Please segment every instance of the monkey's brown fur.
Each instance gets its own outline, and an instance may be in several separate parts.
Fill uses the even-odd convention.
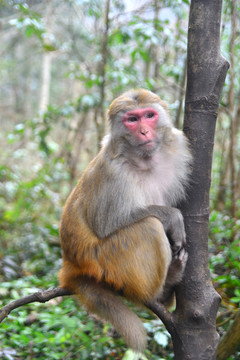
[[[87,307],[90,312],[96,313],[112,323],[118,332],[123,336],[130,347],[136,350],[142,350],[146,342],[144,329],[140,321],[105,284],[108,284],[117,291],[121,292],[127,298],[142,304],[151,300],[157,296],[165,281],[168,267],[171,260],[171,253],[169,244],[161,224],[157,219],[153,218],[144,219],[127,228],[122,229],[104,239],[99,239],[79,216],[78,199],[81,194],[82,179],[66,203],[62,217],[61,232],[63,255],[63,265],[59,275],[61,286],[71,289]],[[100,185],[102,180],[100,176],[96,185]],[[86,205],[92,200],[86,198]],[[96,169],[97,174],[102,173]],[[88,169],[92,169],[92,163]]]
[[[167,111],[168,111],[166,103],[155,94],[151,92],[148,92],[144,89],[138,89],[131,98],[130,96],[129,98],[129,92],[127,92],[123,94],[114,100],[110,106],[109,111],[109,115],[110,119],[114,118],[118,112],[119,113],[122,110],[126,111],[131,109],[135,107],[137,108],[140,105],[146,107],[150,106],[155,103],[160,105]]]
[[[96,313],[113,324],[116,329],[125,339],[128,345],[135,350],[142,351],[146,343],[145,331],[138,317],[121,301],[119,294],[135,302],[142,304],[153,301],[163,293],[167,275],[172,259],[172,251],[161,222],[156,218],[159,216],[135,215],[132,221],[130,213],[139,207],[142,189],[142,184],[139,175],[143,169],[135,171],[136,163],[132,163],[131,144],[125,155],[119,145],[123,141],[115,138],[109,140],[97,156],[89,165],[78,184],[69,197],[64,208],[62,218],[60,230],[63,253],[63,264],[59,274],[60,286],[71,289],[87,307],[89,311]],[[147,107],[157,103],[165,112],[165,106],[158,96],[147,91],[141,90],[126,93],[115,100],[110,107],[109,116],[113,128],[112,132],[120,133],[119,138],[124,137],[125,131],[119,113],[139,107]],[[177,197],[181,198],[183,193],[182,188],[187,177],[187,171],[190,155],[185,141],[178,146],[185,152],[186,158],[178,167],[179,175],[173,175],[180,179],[174,186],[179,188]],[[169,145],[169,132],[173,127],[166,114],[161,136],[163,150],[165,145],[169,149],[167,154],[175,154],[176,140],[173,134]],[[169,281],[170,285],[180,280],[185,266],[181,264],[182,268],[177,279]],[[147,209],[149,201],[143,197],[142,207]],[[153,191],[153,200],[156,189],[152,190],[150,185],[149,192]],[[148,172],[143,174],[151,182],[148,178]],[[144,169],[149,159],[144,162]],[[137,161],[142,157],[137,155]],[[120,130],[113,130],[118,126]],[[125,170],[128,165],[129,171]]]

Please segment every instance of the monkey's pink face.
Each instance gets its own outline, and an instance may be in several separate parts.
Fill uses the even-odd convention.
[[[122,121],[124,125],[132,134],[136,139],[138,141],[139,145],[143,145],[148,147],[152,147],[157,136],[156,133],[155,128],[158,121],[159,115],[155,108],[140,108],[134,110],[128,111],[124,116]]]

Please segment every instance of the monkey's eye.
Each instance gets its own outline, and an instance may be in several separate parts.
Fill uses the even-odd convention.
[[[154,113],[152,112],[148,112],[146,115],[147,118],[153,118],[154,117]]]
[[[127,121],[128,119],[128,122],[136,122],[138,120],[137,117],[133,116],[129,117],[128,117]]]

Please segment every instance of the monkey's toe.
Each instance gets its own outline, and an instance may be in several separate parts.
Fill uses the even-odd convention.
[[[173,257],[171,265],[175,267],[183,268],[184,269],[187,262],[188,257],[188,253],[186,252],[185,248],[182,248],[177,254],[173,256]]]

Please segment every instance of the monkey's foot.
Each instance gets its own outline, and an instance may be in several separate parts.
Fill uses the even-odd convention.
[[[185,248],[182,248],[177,254],[173,256],[172,261],[169,267],[166,282],[166,284],[172,284],[177,285],[181,280],[183,276],[188,257],[188,253],[186,252]]]
[[[172,261],[169,268],[168,273],[173,268],[174,271],[178,271],[183,273],[184,270],[187,262],[188,257],[188,253],[186,252],[185,248],[182,248],[178,253],[173,256]]]

